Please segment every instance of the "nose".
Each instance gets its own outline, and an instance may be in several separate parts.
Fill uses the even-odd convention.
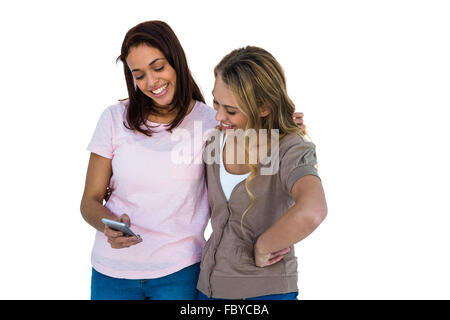
[[[226,113],[223,107],[222,108],[220,105],[218,109],[215,117],[216,121],[223,122],[226,118]]]
[[[146,86],[147,90],[155,89],[157,87],[158,83],[158,79],[152,72],[148,72],[146,76]]]

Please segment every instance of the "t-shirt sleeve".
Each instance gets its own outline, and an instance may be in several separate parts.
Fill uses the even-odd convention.
[[[111,111],[108,107],[101,115],[99,119],[95,130],[87,149],[92,152],[106,158],[111,159],[113,158],[113,121]]]
[[[282,157],[280,164],[280,174],[283,186],[287,189],[285,190],[290,193],[293,186],[296,181],[306,175],[314,175],[320,178],[317,171],[317,160],[315,147],[314,143],[303,141],[290,146],[289,148]]]

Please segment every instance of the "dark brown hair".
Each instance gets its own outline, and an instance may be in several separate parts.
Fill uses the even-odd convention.
[[[154,106],[153,100],[140,91],[135,85],[132,74],[126,62],[127,57],[131,48],[144,44],[159,49],[164,55],[168,62],[176,72],[176,87],[170,111],[177,110],[175,118],[169,125],[167,131],[171,131],[173,128],[177,127],[187,114],[190,103],[192,99],[205,103],[204,98],[198,86],[195,82],[188,67],[187,60],[183,49],[177,37],[169,25],[161,21],[148,21],[139,24],[129,30],[124,38],[121,49],[121,55],[116,59],[122,61],[124,69],[124,73],[127,86],[129,102],[127,113],[127,124],[123,124],[129,129],[138,131],[150,137],[153,132],[150,127],[145,123],[150,114],[158,114],[158,110]]]

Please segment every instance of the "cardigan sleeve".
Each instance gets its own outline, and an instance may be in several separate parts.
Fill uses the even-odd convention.
[[[289,194],[295,182],[304,176],[309,175],[314,175],[320,178],[317,169],[317,161],[315,145],[311,142],[306,141],[301,136],[296,142],[289,146],[283,154],[280,154],[280,176],[282,185]]]

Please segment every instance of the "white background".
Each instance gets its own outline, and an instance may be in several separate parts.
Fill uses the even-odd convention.
[[[212,99],[213,67],[228,51],[249,44],[264,47],[274,55],[285,69],[289,93],[299,111],[303,111],[310,135],[318,147],[319,167],[329,206],[328,217],[312,235],[298,244],[300,299],[450,299],[450,212],[447,200],[450,180],[448,130],[450,98],[450,4],[446,1],[148,1],[2,1],[0,5],[1,189],[2,238],[0,272],[0,299],[90,299],[90,256],[95,231],[81,217],[79,209],[89,154],[86,149],[101,111],[127,94],[121,64],[115,64],[125,32],[141,21],[160,19],[171,25],[185,49],[190,67],[209,104]]]

